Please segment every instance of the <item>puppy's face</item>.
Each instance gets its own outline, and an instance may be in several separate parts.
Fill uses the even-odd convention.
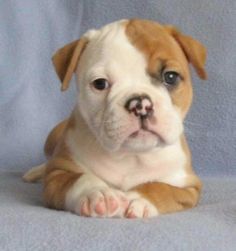
[[[194,46],[189,54],[199,53],[201,58],[194,60],[200,62],[192,62],[201,77],[206,78],[203,66],[205,59],[205,50],[198,42],[179,33],[171,27],[143,20],[131,20],[118,22],[108,25],[97,31],[91,31],[85,34],[83,43],[79,40],[80,45],[78,65],[76,69],[78,96],[78,109],[92,132],[103,147],[109,151],[122,151],[141,152],[175,143],[183,131],[183,120],[190,106],[192,98],[192,90],[188,64],[191,60],[184,43],[188,42],[187,47]]]

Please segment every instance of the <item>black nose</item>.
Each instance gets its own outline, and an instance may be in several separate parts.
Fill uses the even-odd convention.
[[[152,116],[153,112],[153,105],[150,97],[146,95],[140,95],[138,96],[134,96],[127,100],[126,104],[125,105],[126,110],[130,112],[136,114],[134,115],[141,118],[144,119],[148,117]]]

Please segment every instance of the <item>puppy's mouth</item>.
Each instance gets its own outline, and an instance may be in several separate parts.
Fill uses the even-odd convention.
[[[158,133],[153,130],[152,131],[149,127],[146,119],[140,119],[140,124],[139,126],[140,128],[134,132],[129,135],[130,138],[147,137],[148,137],[152,136],[157,137],[161,140],[163,140],[163,139]]]
[[[129,137],[132,138],[144,137],[153,136],[159,137],[159,135],[156,135],[158,134],[150,130],[142,128],[140,128],[140,129],[132,133]]]
[[[139,128],[137,128],[132,132],[130,133],[122,145],[122,148],[129,151],[139,152],[143,152],[148,151],[162,145],[164,141],[162,137],[156,132],[150,128],[149,129],[148,123],[146,123],[142,121],[139,126]]]

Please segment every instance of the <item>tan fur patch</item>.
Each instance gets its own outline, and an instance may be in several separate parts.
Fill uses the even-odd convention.
[[[53,207],[57,209],[64,209],[65,196],[67,192],[78,178],[82,175],[82,171],[80,172],[80,168],[75,164],[71,158],[71,155],[63,139],[56,147],[55,151],[51,160],[49,160],[46,166],[46,172],[44,178],[44,199],[47,206]]]
[[[80,178],[82,174],[65,171],[66,170],[57,169],[53,168],[48,170],[44,180],[44,198],[45,204],[49,207],[62,210],[65,209],[65,200],[66,194],[67,192],[76,181]],[[64,163],[60,161],[60,166],[64,165]]]
[[[151,183],[143,184],[135,188],[134,191],[138,192],[147,199],[154,205],[155,205],[159,213],[163,214],[173,212],[179,211],[190,208],[194,207],[197,203],[199,199],[200,191],[200,184],[195,186],[196,187],[182,188],[175,187],[167,184],[155,182],[156,183]]]
[[[198,41],[189,36],[185,35],[179,31],[173,26],[167,25],[169,26],[164,26],[167,31],[175,38],[180,45],[184,52],[189,62],[192,64],[196,71],[199,77],[203,79],[207,79],[207,74],[204,67],[205,65],[207,54],[206,48]]]
[[[70,118],[62,122],[53,129],[49,136],[45,147],[49,150],[46,151],[51,154],[51,158],[46,165],[46,171],[43,182],[44,182],[44,199],[47,206],[52,207],[58,209],[64,209],[65,197],[67,192],[78,178],[83,174],[79,167],[75,164],[71,157],[71,154],[65,142],[66,134],[70,129],[75,127],[75,120],[72,113]]]
[[[188,59],[196,69],[200,77],[205,78],[206,74],[204,76],[204,66],[206,55],[205,48],[197,41],[178,32],[169,26],[164,26],[157,23],[145,20],[132,19],[126,26],[126,34],[132,44],[142,52],[143,52],[148,62],[147,71],[151,77],[156,77],[161,71],[163,67],[175,70],[183,77],[181,83],[171,90],[170,94],[173,104],[180,108],[180,109],[184,118],[191,104],[192,98],[192,87],[188,64]],[[186,47],[190,47],[192,50],[188,48],[184,49]],[[195,52],[192,56],[191,52]],[[203,55],[198,57],[198,54]]]
[[[47,157],[48,157],[52,156],[56,146],[60,140],[64,131],[67,126],[68,120],[65,120],[61,122],[52,129],[47,138],[44,147],[44,151]]]
[[[173,104],[180,108],[180,109],[184,118],[191,104],[192,98],[192,88],[187,59],[193,64],[201,78],[204,77],[203,71],[198,69],[203,69],[204,61],[204,56],[200,59],[191,59],[191,56],[186,57],[189,52],[183,51],[184,45],[179,44],[181,39],[184,40],[184,38],[177,39],[173,35],[177,36],[177,32],[170,32],[169,28],[153,22],[142,20],[131,20],[126,27],[126,33],[131,43],[145,55],[148,64],[147,71],[151,77],[157,78],[163,67],[176,70],[181,76],[182,80],[176,87],[169,91]],[[160,213],[166,213],[183,210],[184,209],[193,207],[198,203],[201,188],[201,184],[196,177],[193,187],[180,188],[157,182],[144,184],[140,185],[132,190],[138,192],[155,205]],[[186,169],[189,173],[193,173],[191,165],[191,155],[186,140],[182,134],[181,141],[183,149],[187,156]],[[188,39],[187,39],[190,44],[192,42]]]
[[[61,88],[62,91],[65,91],[69,86],[70,81],[78,63],[80,57],[88,42],[87,38],[82,37],[81,39],[72,42],[66,45],[55,53],[52,59],[55,69],[62,83]]]

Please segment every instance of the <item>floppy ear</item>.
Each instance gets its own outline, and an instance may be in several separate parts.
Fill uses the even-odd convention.
[[[69,86],[70,81],[74,72],[76,68],[80,57],[88,42],[87,38],[82,38],[79,40],[74,41],[69,44],[65,45],[64,47],[60,49],[53,55],[52,59],[56,72],[62,83],[61,88],[62,91],[65,91]]]
[[[207,54],[206,49],[203,44],[202,44],[198,41],[194,39],[189,36],[183,34],[174,27],[172,26],[168,26],[168,25],[164,27],[167,29],[180,45],[186,56],[189,62],[192,64],[196,71],[198,75],[201,79],[207,79],[207,74],[204,67],[205,65]]]

